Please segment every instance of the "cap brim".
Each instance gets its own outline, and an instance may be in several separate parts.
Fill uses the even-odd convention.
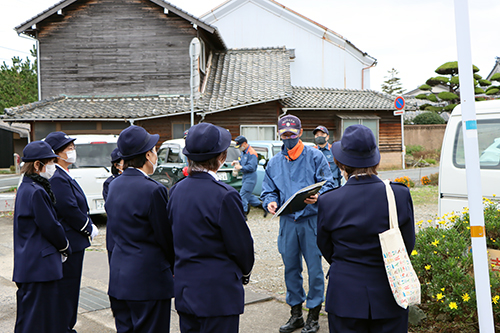
[[[76,140],[76,138],[67,137],[69,138],[66,139],[61,143],[54,147],[51,148],[55,151],[68,144]]]
[[[27,158],[23,157],[22,160],[24,162],[30,162],[38,160],[46,159],[59,158],[59,156],[55,154],[51,153],[43,156],[39,156],[35,158]]]

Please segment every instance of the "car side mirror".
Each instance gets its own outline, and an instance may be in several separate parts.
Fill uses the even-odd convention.
[[[266,159],[262,159],[261,160],[260,159],[258,163],[261,167],[262,165],[265,169],[267,162],[267,160]]]

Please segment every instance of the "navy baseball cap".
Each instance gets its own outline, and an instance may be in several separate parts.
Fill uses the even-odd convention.
[[[183,149],[183,154],[193,161],[200,162],[208,160],[227,150],[231,142],[231,135],[229,131],[223,128],[214,125],[210,123],[200,123],[190,128],[187,136],[185,140],[185,146]]]
[[[121,160],[122,158],[121,154],[118,148],[115,148],[111,153],[111,162],[114,163],[115,163]]]
[[[287,115],[285,116],[284,116],[278,120],[278,129],[279,135],[281,135],[286,132],[290,132],[296,135],[300,135],[301,126],[301,122],[299,118],[295,116],[291,115]]]
[[[335,159],[344,165],[356,168],[363,168],[375,166],[380,162],[380,153],[376,143],[375,137],[372,131],[367,126],[357,124],[347,127],[340,141],[334,142],[331,148],[331,151]]]
[[[23,155],[22,160],[25,162],[30,162],[43,159],[57,158],[58,157],[48,143],[44,141],[33,141],[25,146],[23,150]]]
[[[313,135],[315,135],[317,131],[321,131],[326,134],[329,135],[329,132],[327,128],[323,126],[319,125],[321,126],[317,126],[313,131]]]
[[[76,140],[76,138],[72,138],[67,135],[66,133],[59,131],[55,132],[52,132],[43,140],[48,143],[54,151],[56,151],[67,144]]]
[[[236,137],[235,141],[236,143],[235,148],[239,148],[243,143],[247,142],[247,139],[243,136],[240,136]]]
[[[159,139],[159,135],[155,134],[151,135],[143,128],[139,126],[132,125],[122,131],[119,136],[117,143],[118,149],[121,154],[121,158],[125,160],[129,160],[136,156],[151,150],[155,146]]]

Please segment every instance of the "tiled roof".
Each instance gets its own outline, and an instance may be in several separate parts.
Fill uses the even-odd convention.
[[[371,90],[335,89],[329,88],[292,87],[293,92],[291,97],[283,100],[283,107],[290,109],[319,109],[342,110],[395,110],[394,102],[395,96],[385,94]],[[407,105],[406,109],[413,109],[413,105]]]
[[[157,116],[190,110],[190,105],[189,96],[165,96],[157,95],[155,96],[137,96],[115,97],[85,97],[61,96],[8,109],[5,109],[6,119],[32,120],[79,119],[132,119]]]
[[[254,103],[282,99],[291,96],[292,92],[290,73],[290,52],[283,46],[282,48],[245,49],[233,49],[223,53],[216,53],[212,61],[212,66],[216,68],[210,74],[207,85],[205,98],[208,98],[207,112],[218,111]]]
[[[290,81],[289,52],[284,48],[249,49],[231,50],[225,53],[214,54],[205,92],[195,103],[195,112],[214,112],[247,105],[281,99],[290,96],[292,90]],[[6,119],[33,120],[75,119],[134,119],[150,117],[167,116],[190,111],[190,96],[177,95],[173,96],[150,95],[148,96],[115,96],[111,97],[93,96],[84,97],[78,96],[61,96],[17,107],[6,109]]]

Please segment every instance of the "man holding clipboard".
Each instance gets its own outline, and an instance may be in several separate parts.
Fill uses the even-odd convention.
[[[288,333],[304,326],[301,333],[313,333],[319,331],[318,317],[324,297],[324,277],[321,261],[321,254],[316,244],[317,212],[317,200],[320,193],[333,189],[333,179],[328,163],[323,154],[318,150],[303,144],[300,138],[303,132],[300,119],[292,115],[286,115],[278,120],[278,131],[283,144],[281,153],[274,156],[268,163],[262,186],[261,200],[269,212],[280,216],[280,229],[278,239],[278,249],[282,257],[285,268],[285,281],[287,289],[286,301],[291,307],[291,316],[287,323],[279,328],[281,333]],[[305,198],[299,210],[292,209],[291,203],[296,203],[296,200],[288,200],[303,188],[320,182],[324,182],[317,193]],[[303,287],[302,268],[302,255],[306,262],[309,275],[309,289],[306,306],[310,310],[305,324],[302,315],[302,304],[307,299]]]

